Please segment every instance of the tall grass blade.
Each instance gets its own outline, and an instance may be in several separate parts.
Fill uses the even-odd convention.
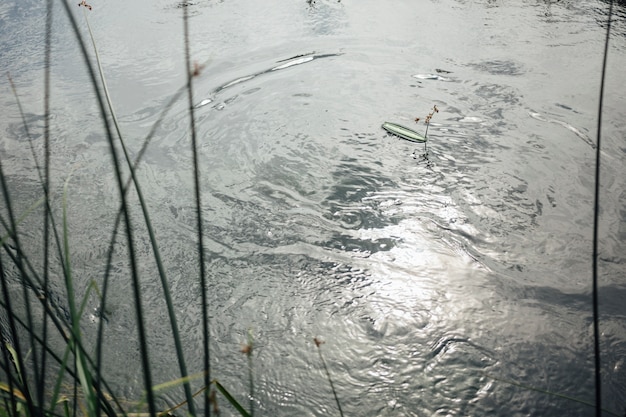
[[[13,342],[16,352],[15,359],[17,369],[25,369],[24,357],[17,329],[13,315],[13,308],[9,294],[6,280],[7,278],[4,272],[4,268],[2,264],[2,257],[0,257],[0,278],[2,281],[2,288],[7,311],[11,335],[9,339]],[[9,217],[10,227],[12,231],[13,240],[18,251],[15,261],[18,268],[21,272],[23,266],[20,245],[18,237],[17,226],[13,210],[11,199],[3,169],[1,159],[0,162],[0,183],[7,213]],[[25,373],[21,378],[22,383],[20,387],[27,399],[27,406],[28,410],[31,415],[35,412],[35,406],[30,392],[28,379]],[[24,302],[27,307],[27,318],[32,329],[32,317],[30,314],[30,301],[27,289],[23,287]]]
[[[46,204],[44,211],[44,239],[43,243],[44,247],[43,273],[44,277],[43,281],[43,293],[47,295],[49,284],[49,261],[50,224],[52,213],[50,207],[50,97],[50,81],[53,7],[53,0],[46,0],[46,7],[45,43],[44,60],[44,130],[43,134],[44,142],[44,181],[43,185]],[[46,382],[47,362],[47,356],[46,349],[42,349],[41,356],[41,380]],[[47,309],[43,308],[42,340],[47,340],[48,314]],[[40,389],[40,393],[39,403],[43,404],[44,389]]]
[[[61,361],[61,366],[58,373],[51,396],[51,402],[47,413],[53,413],[55,408],[57,404],[57,401],[60,395],[61,389],[61,385],[63,381],[67,367],[69,356],[71,351],[71,347],[69,343],[67,343],[65,351],[63,357]]]
[[[81,313],[76,307],[72,273],[69,240],[69,235],[67,219],[67,193],[70,177],[65,182],[63,193],[62,203],[63,229],[64,260],[66,268],[65,281],[68,303],[71,317],[72,333],[70,340],[70,346],[81,345],[81,334],[80,323]],[[82,351],[79,347],[74,347],[74,351],[76,362],[76,368],[79,379],[87,404],[89,416],[96,417],[96,402],[91,383],[91,377]]]
[[[11,88],[27,137],[29,146],[37,174],[44,191],[44,196],[43,200],[48,201],[48,191],[45,183],[40,165],[33,145],[33,139],[31,135],[22,105],[14,83],[9,73],[7,75]],[[35,352],[33,361],[34,373],[36,388],[37,402],[42,407],[44,392],[44,388],[45,364],[39,364],[39,359],[37,353],[37,348],[31,337],[31,345]],[[32,322],[30,307],[27,302],[26,309],[29,322]],[[45,362],[45,354],[42,349],[42,356],[41,360]],[[44,222],[47,226],[47,212],[44,212],[45,219]],[[22,214],[21,218],[23,218],[29,213],[29,209],[27,212]],[[44,314],[44,322],[47,321]],[[45,325],[42,330],[45,332]],[[17,220],[19,225],[21,220]],[[47,159],[45,162],[48,163]],[[47,241],[44,237],[46,243]]]
[[[599,245],[598,241],[599,219],[599,204],[601,164],[601,137],[604,89],[606,77],[608,50],[610,37],[614,0],[609,0],[609,7],[603,57],[599,99],[596,150],[595,174],[594,209],[593,244],[593,279],[592,283],[593,311],[594,354],[595,376],[596,417],[600,417],[602,409],[601,378],[601,361],[599,321],[598,278],[598,257]]]
[[[152,380],[143,310],[141,299],[141,291],[134,242],[134,234],[128,204],[124,190],[121,168],[110,125],[107,117],[105,104],[99,89],[95,72],[91,64],[86,46],[82,38],[76,21],[70,9],[70,3],[62,2],[65,11],[80,48],[96,97],[107,139],[109,143],[111,157],[124,214],[124,221],[126,232],[128,256],[130,266],[134,303],[137,325],[141,361],[143,370],[144,384],[147,393],[149,410],[152,415],[156,414],[156,409],[154,395],[152,391]]]
[[[190,124],[191,140],[193,160],[194,187],[195,191],[197,240],[198,248],[198,260],[200,272],[200,284],[202,308],[203,355],[204,359],[205,386],[209,386],[210,380],[210,367],[209,344],[210,338],[208,316],[207,283],[204,258],[203,229],[202,208],[200,186],[197,138],[197,134],[195,126],[195,117],[193,99],[193,77],[198,74],[199,68],[192,70],[190,53],[188,0],[183,0],[183,16],[185,60],[187,76],[188,105]],[[211,411],[209,393],[205,390],[204,401],[205,414],[210,417]]]
[[[54,219],[52,215],[50,197],[50,115],[50,74],[52,27],[52,0],[47,0],[44,61],[44,172],[42,177],[41,168],[32,143],[32,139],[22,106],[14,84],[10,76],[8,76],[11,86],[28,139],[29,145],[33,159],[44,193],[42,200],[46,202],[44,213],[44,244],[43,283],[39,281],[40,299],[48,295],[49,276],[48,272],[49,266],[49,255],[50,225],[52,225],[60,255],[62,259],[60,240],[54,224]],[[43,406],[44,391],[45,391],[47,349],[41,349],[41,363],[39,367],[36,351],[34,357],[34,373],[36,381],[37,403]],[[42,322],[42,339],[47,341],[48,321],[48,309],[44,308]],[[39,202],[26,210],[18,220],[18,225],[35,208],[39,206]],[[31,347],[36,350],[36,346],[32,341],[32,331],[31,334]],[[31,321],[31,314],[27,312],[28,320]]]

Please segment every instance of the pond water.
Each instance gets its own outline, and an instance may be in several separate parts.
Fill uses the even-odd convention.
[[[247,361],[239,351],[250,328],[254,337],[255,401],[258,415],[339,415],[312,338],[325,340],[322,350],[346,416],[400,416],[589,416],[594,410],[578,402],[511,385],[506,380],[594,403],[591,285],[595,144],[601,68],[608,4],[600,1],[400,0],[385,3],[371,0],[249,1],[196,1],[189,5],[192,59],[203,65],[195,90],[209,291],[212,374],[241,399],[247,392]],[[52,71],[52,174],[57,201],[68,176],[69,233],[78,294],[84,294],[91,279],[100,282],[119,197],[101,120],[74,35],[61,7],[56,5]],[[94,2],[89,16],[121,126],[133,155],[173,94],[185,83],[181,5],[171,1]],[[600,312],[604,408],[620,413],[626,408],[626,98],[623,71],[626,66],[626,7],[618,4],[609,51],[603,131],[600,239]],[[177,102],[152,140],[138,172],[169,278],[190,372],[202,371],[202,343],[189,120],[184,98]],[[0,5],[1,63],[11,74],[23,104],[36,153],[42,154],[44,7],[31,0]],[[127,398],[140,398],[143,388],[127,259],[120,242],[106,314],[106,377]],[[0,156],[15,204],[24,210],[41,196],[33,159],[14,98],[5,79],[2,83]],[[147,236],[136,226],[154,383],[169,381],[178,375],[163,299]],[[422,146],[386,134],[379,126],[388,120],[424,131],[423,120],[435,104],[438,109],[429,127],[428,160]],[[40,219],[31,216],[21,231],[35,258],[42,238]],[[84,332],[95,335],[95,316],[85,315]],[[74,8],[79,23],[84,24],[83,8]],[[223,402],[223,415],[235,415]],[[99,308],[93,296],[89,311]],[[173,404],[180,397],[164,395]]]

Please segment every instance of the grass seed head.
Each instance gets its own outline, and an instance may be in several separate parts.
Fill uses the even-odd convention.
[[[241,353],[245,354],[248,356],[250,356],[252,354],[253,348],[252,344],[243,344],[241,349]]]
[[[80,6],[84,6],[86,8],[91,11],[92,10],[92,6],[87,3],[86,4],[86,0],[82,0],[78,5],[80,8]]]

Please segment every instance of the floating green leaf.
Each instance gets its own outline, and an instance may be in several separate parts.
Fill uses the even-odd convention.
[[[404,126],[395,123],[389,122],[383,122],[382,128],[388,132],[399,137],[413,142],[422,143],[426,142],[427,138],[413,130]]]

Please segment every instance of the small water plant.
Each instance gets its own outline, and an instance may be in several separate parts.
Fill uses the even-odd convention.
[[[437,105],[433,105],[431,112],[426,116],[424,121],[426,125],[425,133],[423,135],[410,128],[391,122],[384,122],[381,127],[391,134],[399,137],[403,139],[418,143],[424,143],[424,151],[423,158],[428,161],[428,152],[427,148],[428,134],[428,130],[431,120],[435,113],[439,112]],[[417,124],[421,120],[418,116],[414,120]],[[412,152],[415,159],[416,157],[416,152]]]
[[[425,120],[426,128],[424,136],[425,138],[429,137],[427,135],[430,122],[430,121],[436,112],[437,114],[439,111],[436,105],[433,105],[432,111],[426,116]],[[420,119],[418,116],[415,120],[416,123],[419,123]]]

